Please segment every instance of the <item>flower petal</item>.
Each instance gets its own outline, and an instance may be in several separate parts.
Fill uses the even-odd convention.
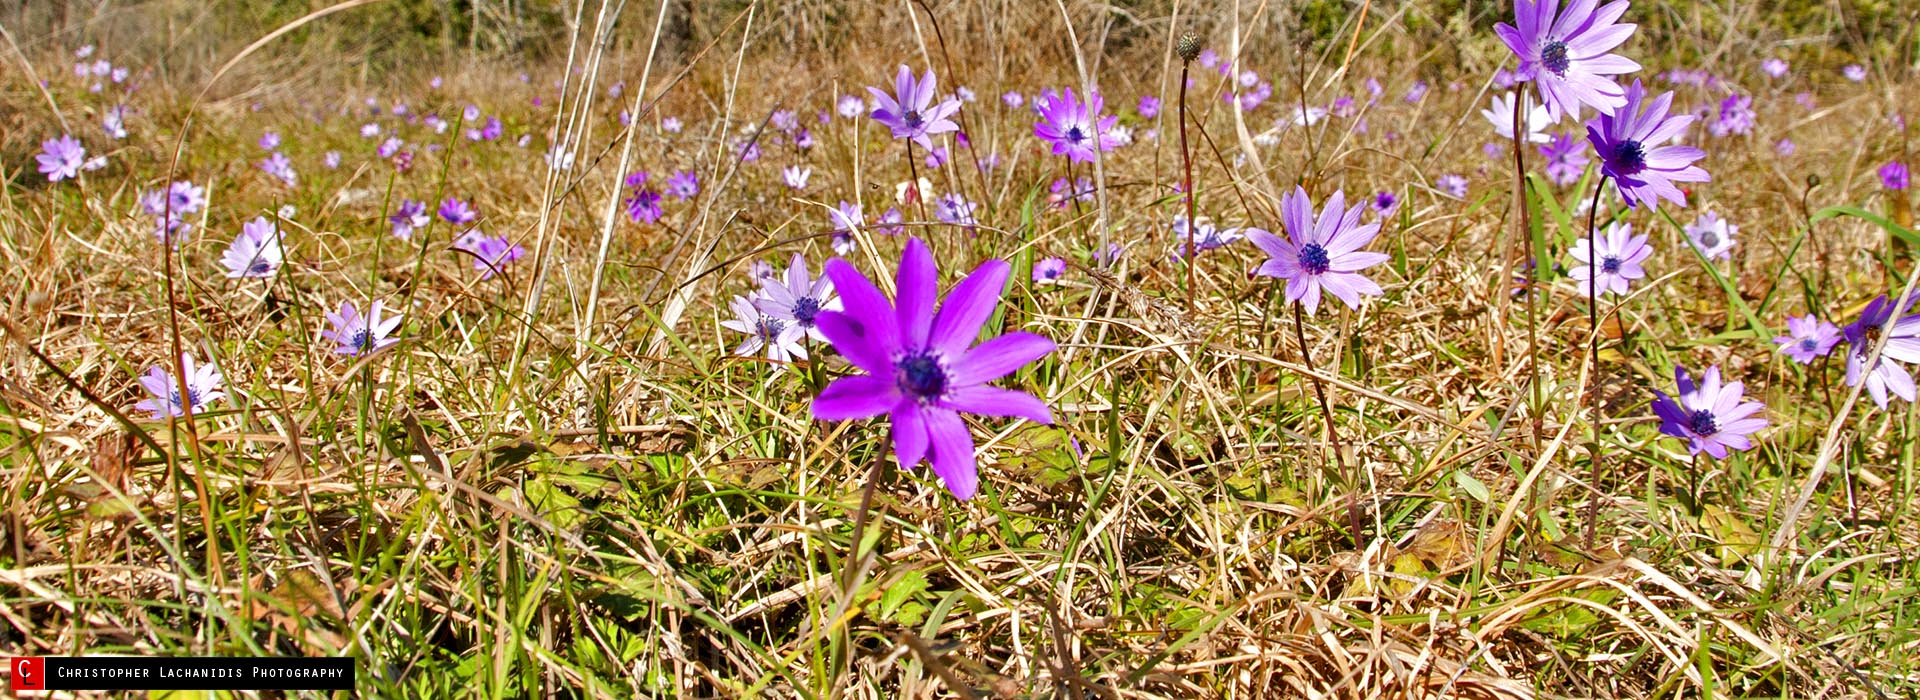
[[[1046,337],[1026,332],[1013,332],[994,338],[967,351],[948,369],[949,387],[964,387],[982,384],[1001,378],[1056,349],[1056,344]]]
[[[907,241],[896,276],[895,320],[901,334],[901,346],[905,348],[920,348],[925,346],[933,315],[937,292],[937,270],[931,252],[919,238],[912,238]]]
[[[892,411],[902,400],[895,382],[869,375],[856,375],[841,378],[828,385],[812,403],[811,407],[814,418],[822,420],[853,420],[873,417]]]
[[[958,284],[946,297],[933,320],[928,346],[952,356],[958,356],[971,346],[985,323],[997,307],[1011,269],[1005,260],[993,259],[983,263]]]
[[[934,471],[954,496],[963,502],[977,493],[978,477],[973,444],[969,430],[958,414],[950,410],[935,408],[923,410],[930,442],[930,458]]]
[[[949,390],[941,405],[952,410],[994,417],[1019,417],[1043,424],[1053,424],[1051,412],[1044,402],[1028,393],[983,384]]]
[[[903,402],[891,412],[892,430],[891,434],[896,456],[901,467],[910,469],[918,466],[924,459],[928,450],[929,440],[926,421],[921,407],[911,402]]]

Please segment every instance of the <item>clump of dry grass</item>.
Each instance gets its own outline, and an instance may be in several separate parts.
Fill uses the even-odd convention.
[[[1838,315],[1893,284],[1883,230],[1852,219],[1809,220],[1825,204],[1887,208],[1870,171],[1905,145],[1853,118],[1915,111],[1912,81],[1834,82],[1809,63],[1793,87],[1760,87],[1752,39],[1711,65],[1755,87],[1759,133],[1712,143],[1714,181],[1693,197],[1743,226],[1727,294],[1658,219],[1656,280],[1622,309],[1599,367],[1584,362],[1584,304],[1563,277],[1538,288],[1536,395],[1525,302],[1510,298],[1509,172],[1480,153],[1485,85],[1500,56],[1479,14],[1441,45],[1421,7],[1374,8],[1317,43],[1273,8],[1019,8],[1005,4],[745,6],[674,52],[654,51],[674,8],[584,4],[552,63],[537,70],[493,65],[385,76],[318,75],[298,90],[254,92],[250,64],[286,59],[268,43],[195,106],[204,84],[147,76],[131,138],[79,184],[51,187],[18,167],[58,122],[95,123],[101,100],[63,76],[64,41],[26,49],[48,92],[9,72],[0,243],[9,295],[0,361],[0,564],[4,653],[353,654],[367,689],[382,696],[1195,697],[1881,696],[1917,686],[1906,598],[1913,573],[1913,410],[1857,412],[1840,425],[1837,466],[1792,528],[1780,527],[1836,414],[1837,367],[1786,363],[1737,308],[1777,327],[1788,312]],[[1066,285],[1013,284],[997,326],[1048,334],[1062,350],[1011,381],[1053,404],[1060,426],[978,422],[983,495],[959,504],[926,473],[892,469],[884,429],[808,420],[807,402],[842,360],[784,367],[732,356],[718,322],[752,259],[827,258],[825,206],[841,198],[883,208],[907,173],[901,150],[862,122],[815,124],[813,151],[787,149],[765,128],[774,109],[822,110],[905,62],[980,94],[965,110],[975,154],[956,146],[934,185],[986,204],[978,230],[916,224],[951,273],[986,258],[1075,260]],[[1172,36],[1191,26],[1223,53],[1235,43],[1276,88],[1268,105],[1236,119],[1210,75],[1195,81],[1194,163],[1201,214],[1271,228],[1280,186],[1401,196],[1380,240],[1386,298],[1316,319],[1305,349],[1293,343],[1271,287],[1246,279],[1257,253],[1233,247],[1203,254],[1191,272],[1167,260],[1178,170],[1173,117],[1126,119],[1140,141],[1102,157],[1103,202],[1051,208],[1045,186],[1066,173],[1030,139],[1030,114],[998,105],[1000,91],[1097,84],[1115,108],[1170,89]],[[1676,361],[1717,363],[1765,396],[1776,425],[1746,458],[1698,466],[1656,435],[1645,402]],[[529,256],[481,281],[442,225],[396,242],[383,221],[400,197],[433,201],[469,198]],[[399,175],[357,135],[367,95],[452,117],[470,101],[509,124],[499,144],[413,129],[414,169]],[[170,356],[174,343],[219,363],[232,398],[186,424],[131,416],[138,373]],[[337,357],[313,335],[340,300],[387,299],[409,317],[397,350],[362,360]],[[212,265],[239,222],[285,206],[289,265],[270,285],[223,279]],[[177,257],[163,256],[134,198],[176,177],[207,184],[214,201]],[[632,169],[699,171],[703,192],[649,227],[620,216],[621,178]],[[1591,373],[1607,385],[1608,479],[1588,483],[1577,394]],[[1566,222],[1581,193],[1544,186],[1534,197],[1539,244],[1557,260],[1582,231]],[[1359,95],[1371,75],[1388,91],[1355,118],[1269,131],[1294,105]],[[256,172],[254,139],[270,127],[288,139],[303,180],[289,191]],[[864,29],[861,44],[810,47],[804,36],[840,21]],[[850,259],[883,270],[899,241],[870,234]],[[1312,384],[1325,383],[1344,453],[1329,450]],[[573,170],[547,170],[539,154],[556,142],[583,145]],[[781,186],[778,165],[805,160],[816,169],[807,193]],[[1107,236],[1129,251],[1113,270],[1086,262]],[[1465,201],[1444,196],[1430,183],[1448,172],[1473,180]],[[1707,494],[1697,515],[1679,496],[1695,468]],[[737,162],[745,138],[765,138],[763,163]],[[1396,97],[1420,76],[1434,87],[1417,105]],[[1595,547],[1578,536],[1591,506],[1601,515]],[[340,171],[317,165],[327,149],[349,154]],[[976,177],[972,156],[1002,161]],[[1795,107],[1802,86],[1823,106]]]

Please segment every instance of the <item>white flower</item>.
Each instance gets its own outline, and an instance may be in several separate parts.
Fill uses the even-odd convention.
[[[1514,138],[1514,112],[1516,96],[1512,91],[1492,97],[1492,108],[1482,110],[1483,116],[1492,123],[1496,133],[1502,137],[1510,140]],[[1528,95],[1523,125],[1527,132],[1524,140],[1533,143],[1547,143],[1552,139],[1544,131],[1553,123],[1548,110],[1543,106],[1534,104],[1532,98]]]
[[[1703,213],[1691,224],[1684,227],[1690,242],[1704,256],[1709,259],[1727,259],[1735,242],[1734,236],[1738,233],[1739,227],[1728,222],[1709,210]]]
[[[275,224],[264,217],[257,217],[243,225],[243,230],[222,254],[221,263],[227,268],[226,277],[231,278],[271,278],[283,261],[282,235]]]

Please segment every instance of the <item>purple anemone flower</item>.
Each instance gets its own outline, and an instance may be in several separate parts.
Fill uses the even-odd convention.
[[[817,315],[823,311],[837,311],[842,308],[840,300],[835,295],[832,281],[823,275],[817,279],[811,276],[802,255],[795,253],[785,274],[785,280],[769,279],[764,282],[759,297],[751,301],[760,311],[787,324],[798,335],[803,335],[822,342],[826,341],[817,324]],[[803,350],[798,356],[806,357]]]
[[[1867,77],[1867,70],[1862,64],[1850,64],[1843,67],[1841,71],[1842,75],[1848,80],[1854,82],[1863,82]]]
[[[668,177],[664,185],[665,193],[679,200],[687,200],[697,195],[700,191],[698,178],[692,170],[681,170]]]
[[[1161,102],[1158,97],[1150,95],[1145,95],[1139,99],[1136,110],[1140,117],[1150,119],[1157,116],[1161,108]]]
[[[748,335],[733,351],[736,356],[751,357],[764,351],[768,359],[777,362],[790,362],[793,358],[808,359],[807,351],[799,341],[805,333],[800,329],[759,309],[749,296],[735,296],[730,305],[737,318],[721,322],[721,327]]]
[[[335,353],[353,356],[360,356],[377,352],[398,343],[398,338],[389,337],[402,321],[403,316],[397,315],[383,318],[383,300],[374,300],[363,316],[351,301],[343,301],[339,313],[326,313],[326,319],[334,328],[320,331],[321,338],[336,343]]]
[[[1708,128],[1710,134],[1716,137],[1723,137],[1733,135],[1743,135],[1751,132],[1754,125],[1756,114],[1752,107],[1752,98],[1746,95],[1730,94],[1720,102],[1718,115]]]
[[[1584,173],[1589,160],[1584,147],[1570,134],[1555,134],[1550,143],[1540,147],[1540,153],[1546,160],[1545,173],[1555,184],[1563,187],[1577,183]]]
[[[139,383],[152,397],[136,403],[134,409],[152,412],[152,418],[157,420],[197,413],[203,406],[225,397],[221,387],[222,378],[215,364],[197,365],[190,354],[182,353],[181,364],[188,394],[184,402],[179,394],[180,387],[171,371],[161,366],[151,367],[147,374],[138,379]]]
[[[1679,396],[1673,398],[1658,390],[1652,406],[1661,423],[1660,430],[1664,434],[1687,441],[1690,454],[1705,452],[1715,459],[1725,459],[1729,450],[1747,450],[1753,446],[1749,436],[1767,426],[1769,421],[1761,413],[1765,407],[1759,401],[1743,401],[1744,391],[1742,382],[1723,383],[1718,367],[1709,367],[1704,373],[1699,384],[1695,386],[1684,367],[1676,366],[1675,373]]]
[[[1655,210],[1661,198],[1686,207],[1686,196],[1673,182],[1705,182],[1710,180],[1708,172],[1692,163],[1705,156],[1705,152],[1695,147],[1679,145],[1663,145],[1681,134],[1695,119],[1694,115],[1667,115],[1674,93],[1668,92],[1646,102],[1643,84],[1637,79],[1627,91],[1625,105],[1613,114],[1604,114],[1587,125],[1588,139],[1602,159],[1602,173],[1614,179],[1626,203],[1637,208],[1642,201]]]
[[[1629,7],[1627,0],[1618,0],[1596,10],[1597,0],[1572,0],[1561,13],[1558,0],[1515,0],[1515,25],[1497,24],[1494,31],[1519,59],[1518,76],[1536,84],[1555,123],[1564,115],[1577,119],[1583,103],[1606,115],[1619,109],[1627,100],[1619,84],[1610,76],[1636,72],[1642,67],[1636,62],[1609,52],[1631,37],[1636,25],[1616,23]]]
[[[283,153],[274,152],[266,159],[260,162],[258,166],[264,173],[279,180],[289,187],[297,186],[297,174],[293,168],[291,161]]]
[[[901,65],[896,76],[895,95],[889,95],[877,87],[867,87],[877,106],[870,115],[873,119],[890,128],[895,139],[909,139],[928,149],[933,148],[932,135],[957,131],[959,126],[950,119],[961,107],[960,100],[948,98],[935,104],[936,84],[933,72],[929,69],[922,80],[916,82],[907,66]]]
[[[392,227],[392,236],[402,239],[408,239],[415,231],[423,228],[430,223],[430,218],[426,212],[426,207],[425,203],[404,198],[397,211],[389,217]]]
[[[859,205],[842,199],[838,205],[829,211],[829,221],[836,233],[850,233],[864,225],[864,215]],[[850,244],[852,236],[848,236]]]
[[[1336,190],[1316,219],[1314,205],[1304,189],[1297,186],[1295,190],[1281,201],[1282,220],[1288,238],[1281,238],[1261,229],[1248,229],[1247,236],[1271,258],[1256,269],[1255,274],[1284,279],[1287,301],[1301,303],[1309,314],[1316,312],[1323,290],[1339,298],[1351,308],[1358,308],[1362,296],[1382,296],[1383,290],[1360,271],[1390,259],[1386,254],[1361,250],[1378,234],[1380,224],[1360,225],[1364,203],[1346,209],[1344,193]]]
[[[1449,173],[1441,175],[1436,181],[1436,186],[1444,193],[1450,197],[1457,199],[1464,199],[1468,193],[1469,181],[1461,175]]]
[[[223,253],[221,263],[227,270],[226,277],[231,278],[271,278],[283,261],[282,234],[272,221],[263,216],[245,223],[241,232]]]
[[[1907,369],[1900,364],[1920,362],[1920,315],[1902,315],[1911,309],[1917,299],[1908,298],[1905,309],[1896,310],[1886,296],[1882,294],[1864,308],[1859,319],[1846,327],[1843,332],[1850,345],[1847,361],[1847,384],[1852,387],[1864,381],[1870,394],[1881,408],[1887,407],[1889,392],[1911,402],[1915,400],[1915,383]],[[1866,367],[1873,346],[1883,334],[1888,336],[1882,353],[1871,368]]]
[[[1780,350],[1801,364],[1809,364],[1816,358],[1828,355],[1841,340],[1841,333],[1839,327],[1810,315],[1799,317],[1792,317],[1787,320],[1789,335],[1774,337],[1773,342],[1782,346]]]
[[[644,171],[635,171],[625,179],[626,186],[632,191],[632,195],[625,200],[626,209],[631,221],[653,224],[665,214],[661,206],[662,194],[646,185],[650,175]]]
[[[80,142],[70,135],[64,135],[59,138],[42,142],[43,153],[36,155],[39,172],[45,175],[49,182],[56,182],[77,177],[86,159],[86,151]]]
[[[1096,148],[1100,151],[1109,151],[1117,146],[1117,139],[1109,133],[1118,120],[1117,116],[1100,116],[1103,100],[1097,92],[1090,92],[1084,102],[1077,99],[1072,87],[1060,92],[1046,90],[1036,101],[1036,111],[1041,119],[1033,124],[1036,136],[1052,145],[1052,153],[1067,156],[1071,162],[1092,162],[1096,157]]]
[[[1053,421],[1047,404],[1027,393],[988,385],[1056,349],[1054,342],[1037,334],[1015,331],[974,346],[982,327],[997,308],[1011,268],[1004,260],[987,260],[954,287],[942,303],[937,291],[938,275],[933,256],[919,239],[908,239],[896,277],[897,299],[890,302],[869,279],[842,258],[830,259],[825,269],[846,305],[845,312],[822,311],[817,318],[822,331],[839,352],[865,373],[836,379],[811,404],[815,419],[851,420],[890,415],[894,451],[901,465],[911,468],[926,460],[955,498],[969,500],[978,490],[978,474],[972,439],[961,413],[1023,418],[1047,425]]]
[[[1785,60],[1775,57],[1764,60],[1761,64],[1761,68],[1763,72],[1773,79],[1779,79],[1785,77],[1789,71],[1789,65]]]
[[[489,279],[504,269],[507,264],[522,258],[525,253],[524,247],[513,243],[505,236],[484,236],[477,230],[471,230],[454,243],[455,250],[462,250],[471,254],[473,258],[472,267],[481,272],[480,280]]]
[[[1596,236],[1582,239],[1574,247],[1570,254],[1582,264],[1569,271],[1569,277],[1577,281],[1575,285],[1583,295],[1613,294],[1624,295],[1628,293],[1630,283],[1647,276],[1641,265],[1653,252],[1646,235],[1634,236],[1628,223],[1614,223],[1604,232]],[[1599,239],[1595,250],[1595,238]]]
[[[463,227],[476,221],[478,216],[471,206],[466,202],[457,198],[447,198],[438,209],[438,215],[456,227]]]
[[[1227,246],[1246,237],[1246,230],[1238,228],[1216,226],[1213,221],[1204,216],[1199,217],[1197,223],[1190,225],[1184,213],[1174,216],[1172,227],[1176,239],[1171,258],[1177,261],[1182,259],[1187,253],[1190,240],[1194,255]]]

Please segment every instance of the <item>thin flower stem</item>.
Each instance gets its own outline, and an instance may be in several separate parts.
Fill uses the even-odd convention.
[[[1354,506],[1361,479],[1357,470],[1349,469],[1324,385],[1318,377],[1311,374],[1307,377],[1311,380],[1323,419],[1326,432],[1340,470],[1348,478],[1348,525],[1356,549],[1363,548],[1359,512]],[[1299,345],[1303,365],[1309,370],[1316,369],[1305,335],[1302,306],[1297,301],[1292,304],[1295,334]]]
[[[1602,418],[1599,397],[1599,365],[1600,318],[1598,314],[1597,279],[1601,263],[1597,255],[1597,214],[1602,205],[1602,196],[1608,177],[1602,174],[1597,183],[1592,206],[1589,211],[1589,222],[1587,243],[1588,263],[1591,268],[1587,283],[1589,332],[1588,344],[1590,368],[1586,390],[1591,422],[1591,441],[1589,446],[1590,466],[1589,487],[1597,491],[1602,473],[1601,442],[1600,434]],[[1585,548],[1591,550],[1595,542],[1600,497],[1594,495],[1589,498],[1586,516]]]
[[[1187,106],[1187,84],[1190,64],[1183,61],[1181,77],[1178,108],[1180,116],[1180,145],[1184,171],[1182,186],[1187,212],[1187,226],[1185,252],[1182,261],[1186,264],[1185,287],[1185,310],[1190,316],[1194,309],[1194,281],[1196,209],[1192,164],[1187,134],[1188,113]]]
[[[1538,262],[1532,257],[1537,251],[1531,250],[1531,208],[1526,194],[1524,152],[1522,140],[1526,91],[1523,85],[1516,93],[1513,103],[1512,118],[1513,125],[1512,146],[1514,169],[1514,206],[1517,211],[1517,238],[1523,251],[1523,257],[1529,264],[1522,265],[1525,279],[1529,361],[1528,365],[1534,448],[1538,449],[1542,441],[1544,430],[1543,400],[1539,369],[1539,352],[1535,286]],[[1502,284],[1509,284],[1510,280],[1502,280]]]
[[[913,140],[907,138],[906,145],[910,175],[909,190],[914,196],[920,210],[921,221],[926,222],[932,221],[927,212],[927,193],[922,190],[917,172],[916,158],[913,147]]]

